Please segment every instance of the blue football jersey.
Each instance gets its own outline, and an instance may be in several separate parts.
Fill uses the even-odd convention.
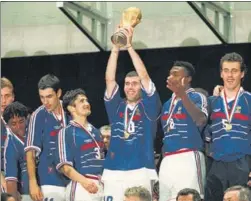
[[[174,152],[178,150],[186,148],[196,150],[203,150],[203,142],[201,134],[201,128],[196,125],[192,118],[183,105],[181,100],[175,98],[175,94],[173,94],[171,99],[170,99],[163,105],[161,117],[162,128],[164,133],[163,144],[164,142],[164,152]],[[193,88],[189,88],[186,92],[190,100],[208,117],[207,104],[207,99],[202,93],[196,92]]]
[[[110,98],[105,95],[104,97],[106,109],[111,127],[111,137],[110,146],[105,161],[104,168],[110,170],[133,170],[142,168],[155,169],[154,158],[154,152],[153,141],[156,134],[156,121],[160,113],[161,107],[161,103],[159,96],[153,83],[151,81],[151,90],[148,94],[143,87],[141,91],[142,97],[134,107],[132,107],[125,101],[127,100],[121,98],[118,85],[117,84]]]
[[[213,96],[209,98],[210,118],[210,123],[205,132],[206,141],[210,142],[210,151],[214,159],[228,162],[236,160],[243,157],[247,154],[251,154],[251,98],[251,94],[245,91],[241,87],[239,98],[238,96],[235,100],[231,100],[227,102],[223,95],[215,97]],[[232,112],[232,118],[230,123],[228,117],[227,112]]]
[[[5,146],[5,141],[7,137],[7,132],[6,125],[5,120],[4,122],[2,115],[1,118],[1,154],[2,152],[1,157],[1,171],[4,171],[4,153],[3,155]]]
[[[94,175],[98,176],[102,174],[103,169],[104,155],[104,144],[101,138],[100,131],[90,124],[88,129],[83,128],[83,127],[74,121],[70,121],[69,125],[67,127],[60,130],[58,137],[57,160],[57,169],[59,170],[63,165],[67,164],[73,166],[80,174],[85,175]]]
[[[24,139],[17,136],[13,133],[10,131],[12,133],[8,135],[6,141],[4,154],[5,164],[5,180],[8,181],[16,181],[18,185],[18,191],[22,194],[29,194],[28,178],[26,162],[26,159],[24,151]]]
[[[38,179],[39,185],[46,185],[65,186],[67,182],[64,176],[57,171],[55,165],[55,153],[57,144],[58,134],[59,130],[67,125],[67,118],[66,113],[62,112],[63,116],[60,122],[52,112],[48,112],[44,106],[40,106],[32,115],[29,124],[27,139],[26,138],[25,152],[31,149],[36,151],[39,160],[37,165],[38,171]]]

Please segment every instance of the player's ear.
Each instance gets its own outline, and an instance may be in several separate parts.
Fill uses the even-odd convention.
[[[62,90],[60,89],[58,89],[56,95],[57,93],[57,97],[60,98],[62,94]]]
[[[75,109],[76,108],[71,105],[69,105],[68,104],[67,109],[71,114],[74,112]]]

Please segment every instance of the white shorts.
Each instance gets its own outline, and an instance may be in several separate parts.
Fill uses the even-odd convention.
[[[98,180],[92,179],[91,179],[98,187],[98,192],[94,194],[89,193],[81,184],[76,182],[72,181],[67,185],[66,192],[66,201],[103,201],[103,186]]]
[[[25,201],[33,201],[30,196],[31,195],[24,194],[26,195],[21,195],[22,197],[22,199],[20,200]]]
[[[65,201],[65,197],[66,189],[65,187],[50,185],[42,185],[41,188],[44,198],[44,201]]]
[[[138,186],[142,186],[148,189],[151,194],[152,194],[152,182],[157,180],[158,179],[156,171],[144,168],[140,169],[127,171],[120,171],[104,170],[103,174],[102,179],[104,183],[104,193],[105,197],[104,201],[123,201],[124,199],[124,194],[127,188]]]
[[[203,153],[198,151],[180,150],[179,151],[172,153],[166,155],[163,159],[161,163],[159,174],[159,189],[160,197],[159,201],[175,201],[177,195],[179,191],[185,188],[191,188],[197,190],[201,196],[201,198],[204,198],[204,191],[206,175],[205,164],[205,158]]]

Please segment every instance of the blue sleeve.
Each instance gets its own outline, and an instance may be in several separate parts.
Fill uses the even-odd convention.
[[[198,92],[194,93],[197,95],[195,96],[193,101],[196,106],[206,115],[207,118],[208,116],[208,101],[205,95],[202,94]]]
[[[147,117],[152,121],[156,121],[160,114],[161,110],[161,102],[159,96],[159,95],[156,90],[154,83],[151,80],[150,82],[151,86],[150,88],[150,92],[146,92],[146,91],[143,87],[142,90],[142,101],[144,109],[145,112]]]
[[[72,166],[74,165],[74,149],[73,145],[76,144],[73,139],[73,134],[71,133],[71,129],[67,128],[64,128],[60,130],[58,136],[58,142],[57,144],[55,157],[56,167],[57,170],[60,170],[61,167],[66,164]]]
[[[13,138],[9,135],[6,140],[5,147],[4,155],[5,161],[5,180],[8,181],[18,181],[18,169],[19,171],[18,162],[18,153],[15,146],[14,145]]]
[[[28,134],[27,134],[25,147],[24,151],[26,152],[29,150],[34,150],[36,151],[36,155],[39,155],[43,147],[42,146],[42,138],[43,134],[44,124],[45,115],[43,111],[38,109],[32,115],[30,119],[28,130]]]
[[[104,98],[106,110],[109,120],[110,124],[112,123],[115,117],[120,103],[121,103],[122,99],[120,95],[119,88],[119,87],[120,86],[116,85],[112,93],[111,97],[107,97],[106,93],[104,97]]]
[[[7,135],[7,131],[5,125],[1,119],[1,153],[4,153],[5,143],[5,142]],[[4,154],[1,154],[1,170],[4,171]]]

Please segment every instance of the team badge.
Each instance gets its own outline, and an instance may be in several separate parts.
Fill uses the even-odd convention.
[[[236,113],[241,113],[241,106],[237,106],[235,112]]]

